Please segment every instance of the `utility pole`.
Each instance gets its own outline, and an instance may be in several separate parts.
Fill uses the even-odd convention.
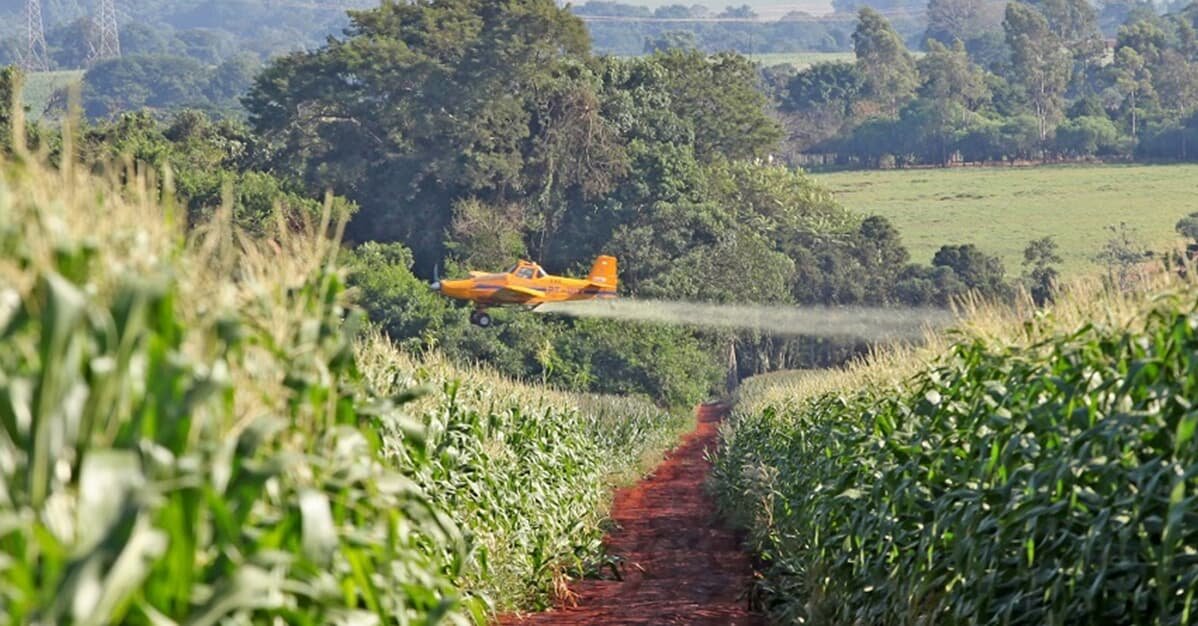
[[[115,0],[99,0],[99,12],[97,23],[99,38],[98,44],[93,50],[92,61],[111,58],[116,58],[121,56]]]
[[[50,67],[44,25],[40,0],[26,0],[25,7],[26,33],[26,48],[21,63],[22,69],[27,72],[48,71]]]

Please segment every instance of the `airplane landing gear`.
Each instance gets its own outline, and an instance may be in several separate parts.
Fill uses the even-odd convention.
[[[479,309],[472,312],[470,316],[470,322],[482,328],[489,328],[493,322],[492,318],[483,310]]]

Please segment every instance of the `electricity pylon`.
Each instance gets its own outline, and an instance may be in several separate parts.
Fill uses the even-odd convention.
[[[115,0],[100,0],[97,22],[99,39],[98,44],[94,49],[93,60],[115,58],[121,55]]]
[[[21,63],[22,69],[27,72],[48,71],[50,67],[40,0],[27,0],[25,4],[26,36],[26,48]]]

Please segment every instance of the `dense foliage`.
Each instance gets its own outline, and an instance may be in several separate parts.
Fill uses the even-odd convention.
[[[1192,159],[1195,124],[1194,94],[1198,92],[1198,12],[1189,4],[1161,17],[1151,10],[1128,11],[1109,40],[1100,29],[1106,18],[1086,1],[1009,3],[1005,6],[971,0],[936,0],[930,4],[925,56],[913,64],[894,29],[876,11],[862,8],[853,38],[857,63],[823,63],[792,75],[776,74],[772,77],[791,138],[788,151],[825,154],[836,164],[874,167],[1053,158]]]
[[[1191,624],[1198,577],[1198,457],[1192,355],[1198,346],[1193,291],[1159,295],[1151,312],[1129,326],[1093,324],[1041,335],[1029,324],[1032,341],[963,340],[933,366],[896,385],[871,384],[792,401],[772,400],[738,413],[716,461],[717,490],[726,509],[751,529],[751,541],[765,561],[765,604],[778,621],[835,624],[1067,624]]]
[[[344,285],[334,260],[336,245],[318,234],[299,236],[274,231],[270,240],[253,241],[219,220],[188,244],[173,210],[132,174],[127,185],[96,181],[77,169],[48,170],[26,156],[24,165],[3,163],[0,204],[0,520],[2,554],[0,623],[214,623],[222,621],[429,623],[483,621],[491,608],[542,605],[560,576],[592,567],[600,560],[601,511],[610,483],[671,442],[679,421],[635,400],[571,396],[507,382],[484,371],[460,371],[436,360],[410,361],[377,334],[360,335],[362,315],[344,306]]]
[[[258,62],[249,55],[234,56],[210,68],[190,57],[159,55],[127,55],[120,58],[96,62],[84,75],[82,93],[84,113],[91,119],[101,119],[115,117],[122,113],[134,111],[164,113],[185,108],[203,110],[222,117],[237,117],[242,115],[239,99],[249,88],[258,70]],[[63,104],[55,101],[51,106]]]

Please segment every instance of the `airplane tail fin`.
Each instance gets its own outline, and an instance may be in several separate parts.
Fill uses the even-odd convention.
[[[617,261],[615,257],[605,255],[597,257],[588,276],[589,281],[605,290],[615,291],[617,287]]]

